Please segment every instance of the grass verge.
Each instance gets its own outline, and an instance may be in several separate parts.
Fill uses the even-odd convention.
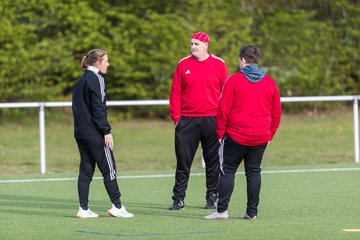
[[[354,161],[353,140],[353,123],[351,109],[342,111],[330,112],[313,115],[309,114],[283,115],[280,127],[278,132],[266,151],[263,162],[263,166],[282,166],[336,163],[350,163]],[[176,162],[174,151],[174,129],[171,121],[149,120],[120,121],[110,115],[109,118],[112,125],[115,144],[114,151],[118,169],[122,171],[175,169]],[[0,142],[0,166],[2,170],[0,175],[13,174],[30,174],[39,173],[39,140],[38,119],[34,118],[33,121],[27,120],[21,124],[3,120],[0,126],[1,137]],[[72,173],[78,170],[79,155],[73,135],[72,117],[68,114],[63,114],[61,122],[47,115],[46,126],[46,155],[47,173]],[[193,167],[201,167],[201,162],[198,152],[193,163]]]

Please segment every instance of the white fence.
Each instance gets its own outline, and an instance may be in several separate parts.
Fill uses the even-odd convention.
[[[26,103],[0,103],[0,108],[39,108],[39,125],[40,147],[40,173],[45,175],[46,171],[45,130],[45,107],[71,107],[72,102],[28,102]],[[281,102],[315,102],[338,101],[353,101],[353,114],[354,136],[354,159],[355,163],[359,163],[359,127],[358,106],[358,102],[360,98],[360,94],[355,96],[319,96],[297,97],[282,97]],[[161,105],[168,105],[170,101],[166,100],[135,100],[131,101],[108,101],[106,106],[138,106]]]

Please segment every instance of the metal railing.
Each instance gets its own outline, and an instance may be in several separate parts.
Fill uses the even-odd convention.
[[[72,103],[70,102],[28,102],[26,103],[0,103],[0,108],[39,108],[39,126],[40,148],[40,173],[45,175],[46,171],[45,131],[45,107],[71,107]],[[353,101],[353,114],[354,136],[354,162],[359,164],[359,128],[358,105],[360,95],[355,95],[353,96],[318,96],[296,97],[282,97],[280,102],[317,102],[340,101]],[[106,106],[131,106],[168,105],[170,100],[129,100],[127,101],[108,101]]]

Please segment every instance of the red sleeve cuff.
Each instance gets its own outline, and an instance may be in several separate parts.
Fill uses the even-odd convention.
[[[181,117],[179,116],[175,117],[173,119],[174,124],[175,124],[179,121]]]

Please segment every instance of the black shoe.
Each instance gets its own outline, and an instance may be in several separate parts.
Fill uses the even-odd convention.
[[[216,209],[216,198],[215,200],[210,198],[206,200],[205,210],[206,209]]]
[[[217,194],[211,194],[206,197],[206,202],[205,209],[216,209]]]
[[[251,217],[246,213],[240,218],[248,220],[255,220],[257,216],[255,215],[252,217]]]
[[[170,208],[169,206],[169,210],[180,210],[184,208],[185,207],[184,202],[183,200],[174,200],[173,204]]]

